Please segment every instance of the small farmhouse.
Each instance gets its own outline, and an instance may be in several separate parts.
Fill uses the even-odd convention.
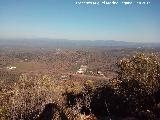
[[[7,68],[7,69],[12,70],[16,69],[16,67],[12,66],[8,67]]]
[[[85,65],[81,65],[80,69],[77,71],[77,73],[82,74],[84,74],[86,72],[87,68],[87,66]]]

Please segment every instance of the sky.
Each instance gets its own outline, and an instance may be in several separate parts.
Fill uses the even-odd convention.
[[[4,0],[0,0],[0,38],[44,38],[59,39],[82,40],[112,40],[134,42],[160,42],[160,0]],[[102,3],[98,5],[76,4],[76,2],[88,2],[86,1],[97,2]],[[103,1],[108,2],[118,2],[117,6],[113,4],[108,5],[106,4],[102,4]],[[135,4],[127,5],[122,4],[122,2],[126,2],[129,1]],[[137,2],[150,2],[150,4],[137,4]]]

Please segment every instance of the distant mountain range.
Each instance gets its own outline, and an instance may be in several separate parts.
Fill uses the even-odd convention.
[[[0,39],[0,46],[12,47],[15,46],[20,46],[41,47],[77,47],[88,46],[92,47],[97,46],[108,46],[115,47],[113,46],[125,47],[160,47],[160,43],[142,43],[126,42],[122,41],[108,40],[74,40],[58,39],[51,39],[42,38],[38,39]]]

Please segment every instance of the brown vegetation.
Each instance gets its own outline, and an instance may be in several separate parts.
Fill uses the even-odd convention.
[[[4,70],[0,72],[1,76],[0,85],[0,119],[3,120],[65,120],[123,120],[127,119],[144,120],[159,120],[160,116],[159,112],[160,112],[160,65],[158,55],[147,53],[135,54],[134,49],[129,52],[130,56],[127,56],[126,50],[123,49],[119,52],[124,53],[118,56],[116,52],[111,53],[111,51],[102,50],[94,51],[71,51],[73,52],[58,51],[58,53],[47,52],[47,54],[40,54],[36,53],[37,57],[34,57],[34,53],[30,54],[20,54],[23,56],[27,56],[28,61],[19,62],[26,57],[22,57],[12,54],[13,60],[4,65],[15,63],[16,59],[18,64],[27,62],[32,63],[38,63],[43,62],[43,68],[35,71],[30,70],[24,72]],[[78,67],[73,66],[78,66],[83,65],[87,65],[89,70],[95,74],[89,74],[89,72],[82,75],[77,75],[75,74]],[[106,77],[102,77],[97,74],[97,71],[102,71]],[[108,76],[109,70],[115,75]],[[62,74],[66,79],[61,79]],[[4,56],[8,56],[7,54],[3,54]],[[50,68],[53,70],[49,72]],[[2,66],[0,67],[4,68],[6,67]]]

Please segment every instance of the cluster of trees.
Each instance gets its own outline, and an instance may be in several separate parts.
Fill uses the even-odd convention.
[[[84,89],[80,92],[77,93],[77,87],[75,87],[75,90],[68,93],[68,99],[69,103],[73,105],[77,105],[81,104],[83,107],[83,111],[80,107],[80,112],[86,112],[86,114],[93,114],[99,119],[115,119],[115,120],[119,119],[121,120],[125,118],[125,119],[129,119],[129,117],[132,117],[132,119],[139,120],[159,120],[160,116],[160,64],[157,59],[155,55],[149,55],[147,56],[143,54],[137,54],[137,55],[122,59],[117,63],[118,71],[117,69],[118,76],[117,78],[110,81],[110,83],[104,81],[98,84],[95,89],[95,87],[94,86],[92,90],[93,91],[89,90],[92,93],[88,93],[88,90]],[[90,100],[89,105],[86,102],[89,95]],[[78,102],[81,101],[81,103]]]
[[[89,119],[96,120],[100,119],[105,120],[121,120],[125,119],[146,120],[159,120],[160,116],[160,64],[157,59],[155,55],[136,54],[138,55],[128,57],[121,60],[117,62],[117,78],[113,79],[109,81],[96,81],[88,80],[83,84],[78,84],[60,85],[58,81],[57,84],[52,77],[45,75],[32,76],[28,76],[24,74],[20,76],[19,80],[13,85],[9,92],[6,92],[4,88],[0,89],[1,104],[0,113],[0,119],[5,120],[10,119],[19,120],[17,119],[29,120],[50,120],[54,119],[71,120],[85,120]],[[1,82],[1,87],[3,84]]]

